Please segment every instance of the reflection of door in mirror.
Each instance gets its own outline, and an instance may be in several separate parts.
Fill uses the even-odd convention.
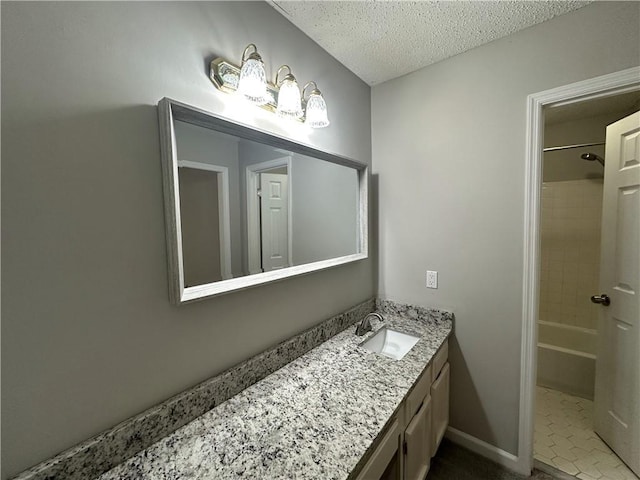
[[[285,169],[284,173],[278,173],[264,172],[260,173],[260,186],[261,219],[260,217],[262,270],[266,272],[290,266],[289,261],[289,243],[288,200],[289,196],[288,177]]]
[[[231,265],[229,235],[228,168],[194,162],[180,161],[178,175],[180,191],[180,214],[182,234],[184,282],[186,287],[210,283],[231,278]]]
[[[291,156],[285,156],[248,164],[245,169],[246,188],[247,222],[247,249],[248,269],[250,274],[266,272],[292,266],[291,207],[291,178],[290,174]],[[265,158],[263,152],[257,158]]]

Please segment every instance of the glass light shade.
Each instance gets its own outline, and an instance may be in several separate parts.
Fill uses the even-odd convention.
[[[237,90],[239,78],[237,74],[228,72],[222,75],[222,80],[231,87]]]
[[[306,109],[306,116],[305,123],[313,128],[322,128],[328,126],[330,123],[328,118],[327,107],[322,95],[318,93],[311,93],[307,100]]]
[[[300,91],[297,82],[293,79],[285,79],[280,86],[278,96],[278,102],[276,112],[280,117],[287,118],[297,119],[303,116]]]
[[[259,59],[249,58],[242,66],[240,73],[240,77],[238,85],[238,92],[253,103],[258,105],[262,105],[268,102],[266,74],[263,62]]]

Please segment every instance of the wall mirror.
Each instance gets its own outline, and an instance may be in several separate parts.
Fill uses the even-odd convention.
[[[158,103],[163,174],[170,299],[175,305],[315,271],[367,258],[367,203],[368,169],[365,164],[318,150],[220,117],[221,116],[165,98]]]

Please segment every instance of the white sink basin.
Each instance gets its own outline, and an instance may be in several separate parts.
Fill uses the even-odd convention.
[[[385,327],[380,330],[374,335],[359,345],[364,348],[375,353],[398,360],[403,358],[420,339],[414,336],[389,329]]]

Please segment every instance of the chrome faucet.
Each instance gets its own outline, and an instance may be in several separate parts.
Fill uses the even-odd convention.
[[[355,334],[359,336],[363,336],[366,333],[372,330],[372,326],[369,320],[370,317],[377,317],[380,321],[384,321],[384,320],[381,314],[376,312],[372,312],[365,316],[365,318],[357,326]]]

